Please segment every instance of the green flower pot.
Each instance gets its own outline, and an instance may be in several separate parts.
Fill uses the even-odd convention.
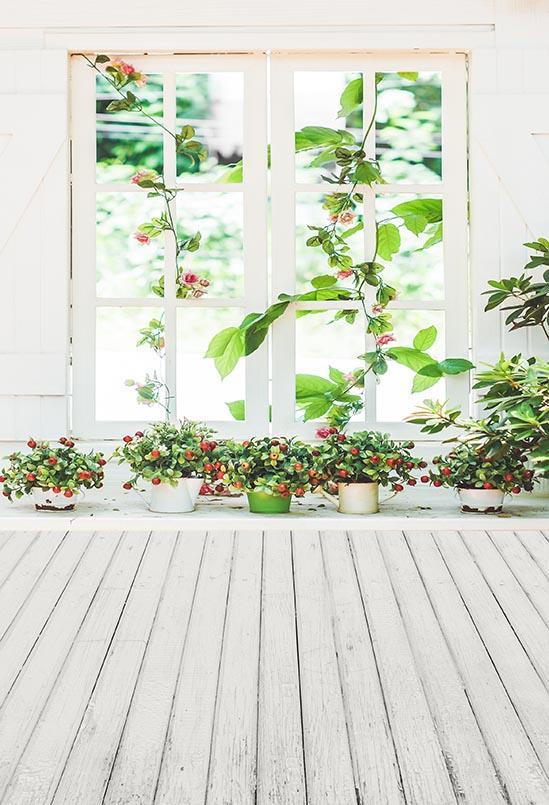
[[[277,495],[272,495],[262,492],[248,492],[247,495],[250,512],[262,514],[280,514],[289,513],[291,501],[291,496],[284,497]]]

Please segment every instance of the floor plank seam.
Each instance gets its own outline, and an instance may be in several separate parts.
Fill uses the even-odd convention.
[[[262,660],[263,640],[262,640],[264,624],[263,620],[264,610],[263,604],[264,586],[264,569],[265,547],[265,531],[262,529],[261,536],[262,540],[261,561],[260,573],[261,573],[259,600],[259,626],[258,649],[257,674],[256,718],[256,735],[255,758],[255,778],[254,805],[258,805],[258,783],[259,755],[260,717],[260,696],[261,676]]]
[[[302,743],[302,755],[305,795],[306,805],[314,805],[314,803],[310,803],[307,771],[307,767],[305,747],[305,737],[303,707],[302,682],[301,663],[299,645],[299,631],[298,620],[297,595],[295,577],[294,537],[294,532],[290,531],[290,536],[292,585],[293,591],[294,615],[296,646],[297,666],[298,684],[300,708],[300,719]]]
[[[514,535],[519,541],[533,561],[540,570],[547,580],[549,581],[549,564],[547,569],[540,564],[536,556],[532,552],[531,548],[521,535],[524,532],[514,531]],[[539,531],[534,531],[533,533],[539,534],[540,538],[546,542],[543,532]]]
[[[13,573],[37,540],[41,532],[37,531],[35,536],[29,543],[25,548],[22,553],[11,567],[8,572],[6,576],[0,583],[0,592],[3,586],[8,582],[12,574]]]

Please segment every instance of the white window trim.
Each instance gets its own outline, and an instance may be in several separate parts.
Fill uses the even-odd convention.
[[[318,183],[311,185],[296,183],[293,135],[294,108],[293,75],[295,70],[346,70],[365,74],[365,106],[372,108],[366,93],[372,98],[375,72],[391,72],[401,70],[432,70],[441,72],[442,92],[443,181],[436,184],[390,184],[358,188],[363,192],[367,221],[372,219],[376,193],[431,193],[442,196],[444,224],[443,250],[445,295],[444,300],[394,300],[389,309],[437,310],[445,314],[445,356],[450,357],[467,357],[469,353],[467,210],[467,137],[466,62],[463,54],[344,54],[274,54],[271,64],[272,222],[273,299],[281,292],[293,294],[295,286],[295,193],[309,190],[333,192],[334,185]],[[290,312],[273,324],[272,406],[273,432],[299,435],[303,438],[313,438],[319,422],[295,422],[295,365],[296,337],[295,318]],[[369,411],[375,408],[376,380],[370,372],[366,381],[366,397],[369,403],[361,421],[350,423],[349,430],[360,430],[366,427],[389,432],[396,437],[417,439],[417,427],[404,422],[385,422],[370,418]],[[452,403],[469,409],[469,377],[465,375],[446,377],[446,395]],[[337,302],[292,304],[293,309],[336,309],[360,307],[359,303]],[[374,234],[372,226],[365,226],[366,254],[370,253]],[[367,337],[367,348],[371,348],[371,337]],[[325,338],[331,338],[328,326]],[[426,396],[417,395],[418,403]]]

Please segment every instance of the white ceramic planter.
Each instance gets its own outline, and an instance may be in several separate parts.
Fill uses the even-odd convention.
[[[56,493],[49,489],[45,489],[38,487],[33,487],[32,492],[35,508],[40,511],[70,511],[74,510],[76,503],[76,494],[69,498],[65,497],[63,492]],[[84,493],[79,491],[78,499],[82,499]]]
[[[502,511],[504,496],[502,491],[494,489],[459,489],[457,490],[461,505],[461,512],[478,513],[496,513]]]
[[[167,483],[161,483],[157,485],[151,485],[151,489],[149,507],[151,511],[162,513],[185,513],[194,511],[196,500],[203,482],[201,478],[182,478],[175,487]]]
[[[368,483],[338,483],[338,512],[346,514],[359,515],[373,514],[379,512],[379,484],[376,482]]]

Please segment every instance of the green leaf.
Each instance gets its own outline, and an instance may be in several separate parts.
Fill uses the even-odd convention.
[[[337,283],[337,278],[331,275],[322,275],[312,278],[311,283],[314,288],[318,289],[331,287]]]
[[[345,379],[344,373],[340,370],[334,367],[329,367],[329,376],[331,380],[335,383],[339,385],[343,385],[347,383]]]
[[[340,109],[337,116],[340,117],[348,117],[353,111],[361,106],[363,102],[363,78],[361,76],[350,81],[343,91],[340,97]]]
[[[308,421],[312,419],[316,419],[324,415],[330,408],[332,404],[331,401],[323,399],[319,399],[307,406],[304,410],[304,422]]]
[[[401,203],[392,208],[392,212],[396,215],[404,218],[409,215],[419,215],[427,219],[428,223],[436,223],[442,221],[442,199],[430,198],[419,198]]]
[[[216,181],[216,183],[242,183],[243,179],[243,163],[241,159],[240,161],[229,167]]]
[[[400,233],[398,227],[391,223],[386,223],[379,226],[377,231],[378,235],[378,240],[377,244],[378,248],[378,252],[381,258],[388,261],[392,260],[392,256],[399,251],[401,243]]]
[[[443,372],[447,374],[453,375],[462,373],[474,368],[474,365],[469,360],[458,358],[449,358],[442,361],[438,364]]]
[[[296,132],[295,137],[295,143],[296,151],[305,150],[324,146],[337,145],[342,142],[342,138],[341,133],[337,130],[326,127],[318,126],[307,126]]]
[[[227,402],[226,404],[231,414],[235,420],[240,421],[245,421],[245,400],[235,400],[237,401]]]
[[[221,355],[217,356],[214,360],[216,368],[222,380],[231,373],[236,366],[240,358],[244,356],[244,336],[242,330],[233,327],[234,331],[227,343],[224,351]]]
[[[223,354],[229,342],[238,328],[234,327],[229,327],[217,333],[210,342],[204,357],[209,358],[218,358]]]
[[[335,390],[335,385],[329,380],[319,376],[307,374],[296,374],[296,399],[301,400],[326,394]]]
[[[423,351],[409,347],[393,347],[387,351],[386,355],[400,364],[417,372],[425,366],[429,364],[433,364],[437,362]]]
[[[437,243],[442,242],[443,236],[443,226],[442,221],[433,226],[432,233],[427,239],[424,243],[421,248],[425,249],[429,248]]]
[[[375,164],[371,162],[366,161],[358,164],[354,173],[353,180],[359,184],[365,184],[370,185],[376,182],[380,182],[382,178],[379,170]]]
[[[419,373],[414,376],[412,386],[412,393],[416,393],[424,391],[434,385],[440,380],[440,376],[435,377],[431,377]]]
[[[96,56],[95,62],[96,64],[100,64],[110,62],[110,57],[106,55],[101,54]]]
[[[403,222],[406,228],[414,234],[417,235],[421,234],[425,229],[428,223],[427,218],[421,215],[411,214],[409,215],[403,216]]]
[[[398,71],[397,74],[401,77],[410,81],[417,81],[419,74],[418,72],[414,71]]]
[[[419,331],[414,338],[413,343],[414,348],[423,351],[427,350],[435,343],[437,336],[437,331],[436,326],[432,325]]]

